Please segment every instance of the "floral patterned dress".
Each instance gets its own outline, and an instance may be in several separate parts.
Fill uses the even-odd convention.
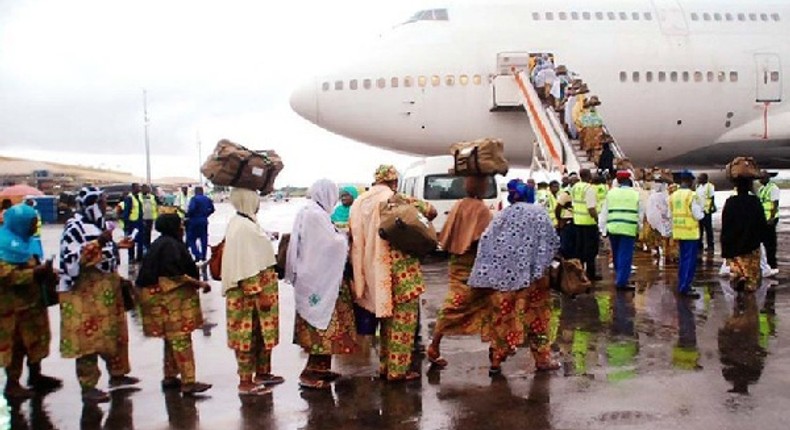
[[[261,272],[256,276],[241,281],[241,287],[231,289],[226,292],[226,299],[228,347],[234,350],[242,352],[248,352],[252,350],[254,336],[260,336],[263,341],[263,349],[271,351],[279,342],[279,334],[278,278],[274,269],[270,268]],[[266,304],[272,304],[268,311],[263,310]]]
[[[476,248],[462,255],[451,255],[449,263],[449,289],[442,307],[439,311],[435,329],[435,333],[440,333],[446,335],[469,335],[481,333],[483,322],[488,309],[490,290],[470,288],[466,283],[470,275],[474,263]]]
[[[357,346],[356,331],[351,292],[349,285],[345,280],[340,288],[333,315],[326,330],[321,330],[312,326],[297,313],[295,320],[294,342],[303,348],[306,353],[313,355],[327,355],[348,354],[355,353]]]
[[[15,337],[20,334],[30,361],[37,362],[48,355],[50,336],[49,322],[45,308],[38,303],[40,298],[39,294],[33,279],[33,268],[29,265],[15,265],[0,261],[0,367],[7,367],[11,362]],[[44,312],[30,312],[31,307]]]
[[[140,293],[143,329],[144,335],[154,337],[169,339],[182,337],[203,326],[203,320],[198,292],[195,288],[184,284],[189,278],[184,275],[176,277],[160,277],[158,285],[139,289]]]

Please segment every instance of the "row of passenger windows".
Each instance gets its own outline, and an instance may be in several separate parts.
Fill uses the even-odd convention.
[[[650,12],[633,12],[629,13],[625,12],[600,12],[533,12],[532,15],[533,20],[555,20],[555,18],[562,21],[569,20],[608,20],[612,21],[617,20],[625,21],[628,20],[637,21],[641,20],[650,21],[654,18]],[[690,14],[692,22],[701,20],[708,21],[714,20],[717,21],[767,21],[772,20],[776,22],[780,21],[781,17],[778,13],[739,13],[735,14],[731,13],[699,13],[695,12]]]
[[[693,82],[726,82],[729,78],[729,82],[738,82],[738,72],[734,71],[726,72],[722,71],[718,72],[709,71],[705,72],[697,71],[693,72],[685,71],[681,72],[673,71],[668,72],[664,71],[653,72],[649,71],[642,73],[638,71],[631,72],[621,71],[619,77],[621,82],[627,82],[629,81],[637,83],[643,78],[647,82],[664,82],[668,81],[673,82],[689,82],[693,80]],[[772,72],[771,76],[771,80],[775,82],[779,80],[779,72]]]
[[[533,12],[532,15],[533,20],[554,20],[556,15],[557,20],[592,20],[593,18],[596,20],[604,20],[605,18],[609,20],[626,20],[630,19],[636,21],[643,19],[650,22],[653,18],[651,12],[638,13],[640,12],[631,12],[630,14],[625,12],[567,12],[546,12],[542,14],[538,12]]]
[[[430,81],[430,85],[435,87],[440,86],[443,81],[445,86],[453,86],[457,83],[463,86],[471,84],[476,85],[482,85],[482,75],[476,74],[471,76],[463,74],[457,77],[454,75],[446,75],[443,79],[440,75],[426,76],[422,75],[417,77],[407,76],[402,78],[397,77],[393,77],[389,79],[383,78],[379,78],[375,80],[375,86],[380,89],[386,88],[388,84],[392,88],[417,86],[422,87],[426,87]],[[348,89],[352,90],[356,90],[361,87],[367,90],[373,88],[374,80],[370,79],[364,79],[360,80],[354,79],[348,82]],[[322,90],[328,92],[332,86],[336,91],[344,90],[345,85],[345,81],[339,80],[332,85],[329,81],[322,84]]]
[[[739,13],[735,14],[729,13],[707,13],[709,12],[699,13],[694,12],[690,15],[692,21],[700,21],[698,20],[709,21],[713,20],[716,21],[748,21],[767,21],[772,20],[776,22],[780,21],[780,15],[776,13],[769,14],[765,13]]]

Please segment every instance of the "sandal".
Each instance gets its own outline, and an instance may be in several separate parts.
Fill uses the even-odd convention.
[[[194,395],[205,392],[213,386],[210,384],[199,382],[190,383],[182,385],[181,390],[181,394],[189,396]]]
[[[551,362],[541,365],[537,365],[536,368],[536,372],[545,372],[557,370],[561,368],[562,367],[560,362],[556,361],[551,361]]]
[[[411,371],[395,378],[391,378],[387,377],[387,381],[390,382],[405,382],[410,381],[417,380],[421,378],[421,376],[418,372]]]
[[[110,395],[106,392],[95,388],[85,391],[82,395],[82,399],[84,403],[105,403],[110,401]]]
[[[265,374],[263,375],[257,375],[253,380],[254,383],[259,385],[270,386],[281,384],[285,381],[283,377],[277,375],[269,374]]]
[[[299,387],[306,389],[321,390],[325,390],[330,389],[331,385],[328,381],[320,379],[309,379],[304,377],[300,377],[298,383]]]
[[[448,361],[443,357],[441,355],[433,346],[429,346],[426,354],[428,361],[433,365],[442,368],[446,367],[448,365]]]
[[[320,379],[331,382],[332,381],[339,379],[342,375],[336,372],[334,372],[329,369],[322,369],[308,368],[307,371],[312,372],[317,375]]]
[[[239,389],[238,394],[241,396],[262,396],[270,394],[271,390],[265,386],[261,385],[257,385],[247,389]]]
[[[493,377],[498,376],[502,374],[502,370],[500,366],[494,367],[496,366],[491,366],[488,371],[489,377]]]

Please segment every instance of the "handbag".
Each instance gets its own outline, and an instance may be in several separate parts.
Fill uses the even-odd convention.
[[[211,255],[208,262],[209,272],[213,280],[221,281],[222,260],[225,242],[225,238],[221,242],[214,246],[210,246],[211,250]]]

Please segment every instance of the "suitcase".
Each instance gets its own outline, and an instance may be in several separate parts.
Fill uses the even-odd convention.
[[[589,293],[592,285],[586,274],[579,259],[555,259],[550,268],[550,282],[551,288],[561,292],[566,295],[573,297],[580,294]]]
[[[752,157],[737,157],[726,166],[726,174],[729,179],[743,178],[752,179],[756,179],[760,177],[760,171],[754,158]]]
[[[380,215],[379,236],[389,242],[391,246],[417,258],[422,257],[435,250],[438,243],[437,234],[432,224],[416,207],[401,199],[396,197],[380,204]]]
[[[502,141],[498,139],[491,139],[487,138],[468,142],[461,142],[451,145],[450,150],[454,158],[454,167],[450,173],[459,176],[489,176],[497,174],[506,175],[509,169],[508,163],[504,156],[504,145]]]
[[[201,173],[215,185],[236,187],[259,191],[266,195],[274,190],[274,181],[284,166],[280,158],[274,150],[256,151],[250,150],[242,146],[223,139],[216,146],[213,152],[201,167]]]

